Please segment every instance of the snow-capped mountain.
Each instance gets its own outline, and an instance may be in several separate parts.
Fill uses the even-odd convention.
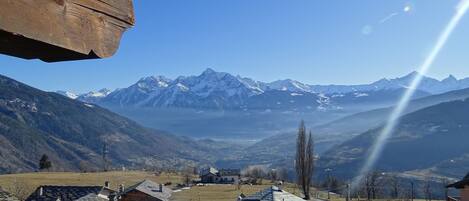
[[[414,72],[402,77],[391,79],[382,79],[370,84],[356,85],[311,85],[290,79],[280,80],[268,83],[213,70],[209,68],[197,76],[182,76],[172,79],[161,76],[155,76],[145,77],[129,87],[111,91],[106,89],[77,96],[66,92],[59,92],[70,97],[74,97],[82,101],[111,106],[128,107],[183,108],[235,109],[279,109],[292,111],[304,109],[315,110],[340,109],[366,105],[380,106],[387,106],[393,104],[401,95],[418,73]],[[429,77],[424,77],[414,98],[426,96],[469,87],[469,78],[458,80],[454,76],[450,76],[440,81]]]
[[[109,95],[109,94],[113,91],[105,88],[100,90],[99,90],[95,92],[93,91],[83,94],[78,95],[76,99],[86,102],[96,102],[105,97]]]
[[[266,86],[267,90],[279,90],[283,91],[300,92],[313,92],[311,86],[297,81],[289,79],[285,79],[287,80],[280,80],[269,83],[263,84]]]
[[[370,84],[356,85],[310,85],[312,91],[321,93],[330,94],[341,94],[355,92],[359,92],[387,90],[393,90],[401,88],[407,88],[411,82],[419,73],[415,71],[411,73],[402,77],[391,79],[384,78]],[[423,76],[422,82],[418,88],[418,90],[426,92],[432,94],[438,94],[450,91],[462,89],[469,87],[469,78],[461,79],[459,80],[450,74],[449,77],[444,79],[440,81],[431,77]]]
[[[218,72],[211,69],[206,69],[201,75],[197,76],[179,77],[173,80],[162,77],[154,77],[144,78],[135,84],[128,88],[117,90],[100,101],[108,104],[122,106],[157,107],[185,107],[208,108],[226,108],[239,106],[243,104],[247,98],[264,93],[264,91],[258,87],[254,86],[246,80],[232,75],[228,73]]]
[[[78,97],[79,96],[74,93],[66,91],[59,90],[59,91],[54,92],[62,95],[71,99],[77,99]]]

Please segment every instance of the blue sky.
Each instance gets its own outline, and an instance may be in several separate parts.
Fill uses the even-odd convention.
[[[33,60],[31,61],[0,55],[0,73],[44,90],[57,90],[62,89],[80,93],[105,87],[110,88],[126,87],[142,77],[152,75],[164,75],[169,77],[197,74],[209,67],[219,71],[228,72],[264,81],[289,78],[312,84],[350,84],[367,83],[385,77],[391,78],[404,75],[416,69],[429,51],[441,31],[454,13],[458,0],[380,0],[222,0],[134,0],[137,20],[136,26],[125,33],[117,54],[110,59],[56,63],[51,64]],[[442,79],[450,74],[460,78],[469,76],[469,16],[465,16],[431,69],[428,75]],[[411,6],[409,13],[402,10],[407,6]]]

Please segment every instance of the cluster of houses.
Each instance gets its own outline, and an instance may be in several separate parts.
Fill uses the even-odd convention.
[[[117,191],[111,189],[108,181],[102,186],[39,186],[25,201],[169,201],[173,191],[161,184],[148,180],[144,180],[126,188],[122,184]],[[214,168],[208,168],[200,172],[200,183],[209,184],[239,184],[241,177],[240,171],[236,169],[222,169],[218,170]],[[240,194],[236,201],[270,201],[274,200],[291,201],[299,201],[303,199],[283,190],[277,186],[273,186],[251,195]],[[447,201],[469,201],[469,173],[462,180],[447,186],[447,188],[455,188],[460,190],[460,196],[456,197],[452,197],[448,196]],[[0,201],[21,201],[11,194],[5,191],[0,188]]]
[[[149,180],[145,180],[135,184],[125,189],[123,185],[120,186],[118,191],[112,190],[109,186],[109,182],[106,182],[104,186],[39,186],[25,201],[168,201],[171,196],[172,190],[162,185]],[[10,194],[0,189],[0,201],[20,201]]]
[[[237,184],[240,182],[241,178],[241,173],[239,169],[222,169],[218,170],[212,167],[211,167],[201,171],[199,177],[200,175],[200,183],[209,184]]]
[[[242,182],[241,173],[239,169],[222,169],[218,170],[212,167],[200,171],[200,182],[206,184],[238,184]],[[281,201],[302,201],[303,199],[290,193],[283,190],[276,186],[272,186],[263,190],[252,195],[248,195],[240,194],[237,199],[237,201],[272,201],[276,200]]]

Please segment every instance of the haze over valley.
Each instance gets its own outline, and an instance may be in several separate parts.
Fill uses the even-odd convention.
[[[387,119],[394,105],[412,80],[419,73],[415,72],[396,78],[385,78],[369,84],[355,85],[311,85],[288,79],[267,83],[208,69],[198,75],[172,79],[161,76],[153,76],[142,78],[129,87],[113,90],[104,90],[82,94],[75,94],[68,92],[58,92],[68,97],[85,103],[98,105],[134,120],[142,125],[199,141],[226,145],[223,154],[210,162],[218,167],[244,167],[248,165],[265,165],[271,167],[292,167],[295,154],[296,132],[299,122],[304,119],[314,135],[316,151],[319,158],[318,168],[320,173],[328,167],[335,167],[337,176],[349,179],[355,175],[373,141],[374,136]],[[447,128],[446,122],[452,122],[456,118],[466,118],[465,101],[469,96],[469,78],[458,79],[451,75],[442,80],[424,76],[422,84],[417,90],[397,130],[391,143],[380,162],[380,170],[406,172],[413,175],[423,172],[431,172],[436,175],[456,178],[465,173],[451,170],[457,166],[469,162],[464,154],[469,152],[456,142],[462,142],[459,137],[448,137],[458,134],[465,124],[462,122],[455,126],[455,130]],[[422,142],[427,147],[441,147],[447,154],[440,153],[440,158],[435,158],[424,149]],[[406,152],[409,162],[394,162],[395,153]],[[448,112],[439,108],[444,106],[456,109],[459,112]],[[419,158],[427,163],[410,163],[414,158]],[[423,115],[429,111],[434,111],[429,115]],[[439,115],[438,121],[433,119]],[[386,153],[394,153],[388,157]],[[458,162],[449,163],[449,160]]]

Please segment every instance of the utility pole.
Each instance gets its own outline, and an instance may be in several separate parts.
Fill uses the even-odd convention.
[[[330,197],[331,185],[330,181],[331,183],[331,179],[330,172],[333,170],[329,168],[328,168],[326,169],[325,170],[327,174],[327,178],[328,194],[328,198],[326,199],[330,200],[331,199]]]
[[[414,199],[414,183],[415,182],[411,181],[411,201],[415,200]]]
[[[350,192],[351,188],[350,190],[350,184],[348,183],[346,187],[347,187],[347,196],[346,194],[347,198],[346,196],[346,201],[351,201],[350,196]]]
[[[106,172],[108,171],[108,161],[107,157],[108,153],[108,149],[107,140],[105,139],[104,141],[102,153],[103,165],[103,171]]]

